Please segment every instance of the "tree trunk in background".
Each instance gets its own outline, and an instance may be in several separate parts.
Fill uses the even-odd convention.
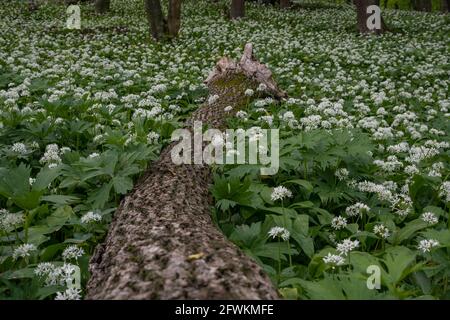
[[[104,243],[98,246],[90,262],[91,277],[87,286],[87,299],[277,299],[279,294],[259,265],[225,237],[211,219],[212,198],[209,192],[212,177],[211,166],[204,164],[176,164],[172,161],[171,150],[178,142],[174,142],[162,151],[159,160],[152,164],[130,193],[124,198],[115,214]],[[201,121],[210,128],[225,129],[226,119],[232,116],[249,102],[245,92],[249,88],[256,89],[262,82],[267,88],[266,93],[278,98],[286,97],[273,80],[269,69],[253,59],[251,44],[247,44],[241,62],[236,62],[227,58],[222,58],[206,81],[211,94],[220,96],[213,103],[206,103],[194,112],[185,125],[192,134],[193,121]],[[230,105],[232,110],[223,110]]]
[[[380,6],[380,0],[353,0],[353,2],[356,7],[357,19],[357,23],[360,33],[372,33],[379,34],[384,33],[387,29],[382,16],[381,17],[381,28],[379,29],[370,30],[367,25],[368,18],[374,14],[372,13],[367,13],[367,7],[374,5]]]
[[[168,33],[170,38],[176,37],[180,29],[181,19],[181,0],[169,0],[168,19]]]
[[[95,11],[100,14],[103,14],[110,10],[110,0],[96,0],[95,5]]]
[[[444,12],[449,12],[450,6],[450,0],[441,0],[441,11]]]
[[[243,0],[232,0],[230,14],[231,18],[234,19],[240,18],[245,16],[245,1]]]
[[[431,0],[411,0],[413,9],[417,11],[422,11],[431,12],[432,6]]]
[[[36,0],[29,0],[28,3],[28,7],[29,11],[31,11],[32,12],[37,10],[38,8],[38,3],[37,5]]]
[[[153,38],[157,41],[165,39],[169,39],[177,36],[180,28],[181,20],[181,0],[169,0],[168,16],[167,20],[163,13],[160,0],[144,0],[145,5],[145,9],[147,17],[150,27],[150,32]]]
[[[150,27],[150,32],[153,38],[158,41],[162,39],[167,33],[167,24],[164,16],[162,11],[161,4],[159,0],[145,0],[145,7],[146,13]]]
[[[290,7],[290,4],[291,6],[290,0],[280,0],[280,7],[282,8],[286,8]]]

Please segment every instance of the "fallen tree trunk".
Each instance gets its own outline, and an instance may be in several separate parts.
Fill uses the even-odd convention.
[[[210,167],[206,165],[175,165],[170,157],[173,143],[161,152],[160,157],[123,200],[115,215],[105,242],[97,247],[90,263],[91,276],[87,290],[87,299],[277,299],[279,294],[258,264],[225,238],[212,222],[210,215],[212,199],[208,191],[212,180]],[[191,116],[186,125],[191,128],[194,121],[202,121],[214,128],[223,128],[225,120],[248,102],[248,97],[244,94],[247,89],[256,89],[261,82],[265,85],[267,93],[278,98],[286,96],[277,87],[268,68],[253,59],[251,44],[247,44],[241,62],[236,62],[226,58],[222,58],[206,81],[212,95],[220,95],[215,102],[205,104]],[[233,106],[233,111],[223,110],[227,106]]]

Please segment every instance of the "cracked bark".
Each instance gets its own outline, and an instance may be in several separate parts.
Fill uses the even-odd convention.
[[[206,165],[175,165],[170,158],[173,143],[164,149],[159,158],[123,200],[116,212],[105,242],[97,247],[90,263],[91,278],[88,283],[87,299],[278,299],[278,294],[270,280],[257,263],[224,237],[209,218],[212,204],[209,188],[212,180],[210,168]],[[276,86],[269,69],[254,59],[251,44],[247,44],[240,63],[223,57],[206,80],[211,95],[219,95],[219,99],[211,104],[204,103],[185,124],[190,129],[194,121],[202,121],[215,128],[224,128],[226,118],[247,104],[248,97],[243,93],[249,88],[256,89],[260,83],[265,83],[268,94],[278,98],[287,96]],[[233,106],[233,111],[224,112],[225,106]]]

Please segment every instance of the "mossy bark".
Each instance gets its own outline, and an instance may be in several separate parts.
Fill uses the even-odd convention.
[[[88,284],[87,299],[276,299],[279,295],[270,280],[257,263],[224,237],[211,220],[210,214],[213,203],[209,191],[212,180],[210,167],[206,165],[175,165],[170,157],[174,142],[164,149],[160,157],[123,200],[115,215],[105,242],[98,246],[90,262],[91,277]],[[194,112],[186,124],[189,129],[196,120],[215,128],[224,128],[225,120],[246,104],[248,98],[244,93],[248,88],[256,89],[261,82],[262,77],[266,77],[266,85],[269,89],[268,93],[277,96],[277,89],[269,71],[262,65],[257,62],[252,63],[251,46],[246,46],[246,52],[240,64],[223,57],[207,80],[211,95],[219,95],[219,99],[210,104],[206,103]],[[225,106],[232,106],[233,110],[225,111]],[[278,90],[278,97],[284,96],[284,92]]]

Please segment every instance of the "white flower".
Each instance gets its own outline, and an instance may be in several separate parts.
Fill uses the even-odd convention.
[[[49,169],[53,169],[57,167],[59,165],[56,163],[50,163],[48,166]]]
[[[340,243],[337,244],[337,250],[342,254],[346,256],[348,253],[359,246],[359,242],[360,241],[356,240],[353,241],[349,239],[345,239]]]
[[[421,215],[421,219],[425,222],[429,224],[434,224],[438,223],[438,217],[434,214],[431,212],[426,212]]]
[[[340,216],[336,217],[335,216],[332,220],[331,225],[333,229],[338,230],[345,228],[347,225],[347,221],[344,217]]]
[[[66,260],[74,259],[76,260],[80,257],[84,255],[84,253],[85,253],[83,249],[78,247],[75,245],[71,245],[64,250],[62,254],[63,259]]]
[[[374,233],[382,238],[386,239],[387,238],[390,236],[390,232],[388,228],[381,224],[377,225],[375,225],[373,231]]]
[[[257,89],[257,91],[265,91],[267,89],[267,85],[263,83],[260,83]]]
[[[81,298],[81,290],[76,288],[69,288],[62,292],[57,292],[57,294],[55,298],[55,300],[80,300]]]
[[[340,255],[336,255],[329,253],[323,259],[324,263],[329,264],[335,266],[340,266],[344,264],[345,263],[345,259],[341,256]]]
[[[227,112],[231,111],[233,108],[232,106],[228,106],[224,108],[224,111]]]
[[[246,120],[248,116],[248,114],[244,111],[239,111],[236,113],[236,117],[239,118]]]
[[[55,265],[49,262],[42,262],[44,263],[39,263],[35,269],[34,268],[34,273],[39,277],[46,277],[52,272],[53,272],[56,267]]]
[[[437,240],[431,239],[424,239],[419,242],[418,249],[422,251],[423,253],[430,252],[432,248],[439,246],[440,244]]]
[[[0,230],[3,230],[8,232],[19,227],[19,226],[23,225],[24,221],[24,217],[23,214],[17,213],[10,213],[8,210],[4,209],[0,209]]]
[[[152,131],[148,133],[147,137],[147,141],[149,144],[153,144],[158,142],[160,135],[157,133]]]
[[[87,157],[91,159],[96,158],[100,156],[98,153],[94,152],[95,153],[92,153]]]
[[[277,186],[279,187],[275,187],[271,195],[271,199],[272,201],[283,200],[284,198],[288,198],[292,197],[292,193],[290,190],[283,186]]]
[[[208,100],[208,104],[210,105],[214,103],[220,98],[219,95],[213,95],[209,97]]]
[[[41,164],[48,163],[59,163],[62,161],[59,155],[61,153],[57,144],[51,144],[46,146],[46,150],[43,156],[39,161]]]
[[[439,195],[440,196],[445,199],[446,202],[450,202],[450,181],[446,181],[441,185]]]
[[[27,149],[25,145],[26,144],[20,143],[14,143],[11,148],[12,151],[19,154],[23,155],[27,153],[28,150]]]
[[[100,214],[89,211],[81,217],[81,223],[86,224],[92,223],[93,222],[97,222],[101,221],[102,217]]]
[[[340,168],[336,170],[335,175],[338,179],[339,180],[341,181],[346,179],[349,175],[349,171],[345,168]]]
[[[276,226],[271,228],[268,233],[269,237],[275,238],[276,237],[280,237],[285,241],[287,241],[288,240],[290,236],[290,232],[286,229],[285,228]]]
[[[246,94],[244,95],[251,97],[249,96],[253,96],[254,92],[255,91],[251,89],[247,89],[244,94]]]
[[[353,217],[359,215],[361,215],[366,212],[370,211],[370,207],[362,203],[359,202],[355,204],[346,208],[345,212],[349,217]]]
[[[26,243],[28,244],[23,244],[16,248],[13,253],[13,259],[16,260],[19,258],[23,258],[28,257],[32,254],[31,253],[37,250],[36,246],[32,244],[30,244]]]

